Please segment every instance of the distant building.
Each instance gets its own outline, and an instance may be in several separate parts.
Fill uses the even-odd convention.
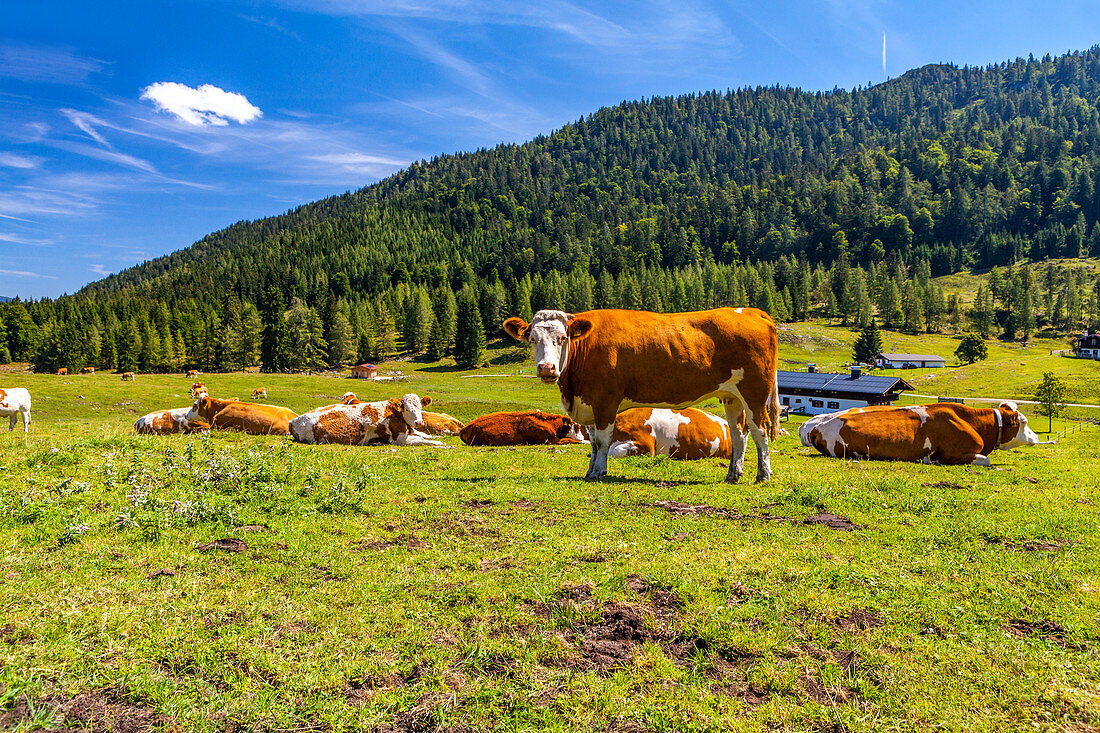
[[[351,370],[350,378],[357,379],[374,379],[377,375],[377,367],[372,364],[363,364],[353,366]]]
[[[945,366],[946,360],[936,355],[899,353],[880,353],[876,358],[875,364],[880,368],[889,368],[893,369],[904,368],[941,368]]]
[[[1091,333],[1083,337],[1076,339],[1073,346],[1075,355],[1081,358],[1100,359],[1100,334]]]
[[[913,389],[912,385],[897,377],[887,376],[865,376],[859,366],[853,367],[849,373],[818,373],[814,365],[810,365],[807,372],[778,371],[778,389],[781,405],[796,414],[814,415],[873,405],[890,405],[899,397],[901,392]]]

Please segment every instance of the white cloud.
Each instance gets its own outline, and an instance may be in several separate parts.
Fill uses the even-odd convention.
[[[100,60],[81,56],[68,49],[24,44],[0,44],[0,77],[9,77],[32,83],[80,84],[85,81],[90,74],[104,71],[106,64]]]
[[[5,269],[0,269],[0,274],[17,277],[32,278],[38,278],[56,280],[58,277],[28,271],[24,271]]]
[[[34,156],[30,156],[6,152],[0,152],[0,166],[21,169],[30,169],[37,168],[41,162],[41,158]]]
[[[112,274],[112,271],[108,269],[102,264],[97,263],[90,265],[90,270],[94,273],[100,276],[106,276]]]
[[[95,141],[104,146],[110,147],[109,142],[96,130],[96,125],[104,126],[107,124],[95,116],[87,113],[68,108],[62,108],[60,111],[71,123]]]
[[[340,168],[350,173],[380,177],[408,165],[409,161],[390,158],[358,152],[345,152],[308,156],[310,160]]]
[[[174,116],[182,122],[198,127],[209,126],[227,126],[230,120],[245,124],[261,117],[263,111],[250,103],[244,95],[226,91],[208,83],[195,88],[175,82],[157,82],[142,90],[141,99],[152,101],[157,108]]]

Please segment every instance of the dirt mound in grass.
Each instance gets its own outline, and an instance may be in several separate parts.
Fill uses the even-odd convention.
[[[872,611],[865,609],[861,609],[857,608],[852,610],[846,615],[837,617],[832,620],[833,625],[844,631],[863,631],[881,627],[885,623],[881,617]]]
[[[1056,622],[1047,620],[1039,621],[1032,621],[1016,618],[1007,622],[1003,628],[1013,635],[1019,638],[1039,638],[1058,645],[1066,649],[1083,650],[1085,645],[1071,642],[1067,639],[1068,634],[1065,628]]]
[[[53,731],[63,733],[74,733],[88,729],[113,733],[141,733],[153,729],[178,730],[178,725],[174,718],[157,712],[153,707],[131,699],[125,691],[115,688],[105,688],[80,694],[68,700],[55,696],[42,698],[32,701],[22,694],[16,697],[11,707],[0,711],[0,730],[13,730],[22,723],[29,721],[44,707],[54,708],[55,714]]]
[[[654,506],[673,514],[715,516],[744,521],[753,520],[769,521],[811,525],[820,524],[832,529],[842,531],[851,531],[863,528],[846,517],[829,513],[824,511],[801,520],[794,518],[763,513],[757,514],[742,514],[733,509],[716,507],[704,504],[695,505],[673,500],[660,500],[653,503]]]

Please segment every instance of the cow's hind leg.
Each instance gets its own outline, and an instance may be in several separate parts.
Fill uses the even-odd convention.
[[[607,460],[614,426],[612,422],[604,427],[590,426],[589,433],[592,451],[590,461],[589,469],[585,476],[585,480],[593,480],[602,478],[607,473]]]
[[[738,400],[724,401],[725,413],[730,433],[731,445],[731,456],[726,481],[732,483],[737,483],[743,474],[744,460],[747,444],[747,434],[740,429],[739,421],[744,408]]]
[[[10,417],[9,432],[13,431],[17,423],[18,413],[13,413]]]
[[[25,435],[29,432],[29,427],[31,420],[30,412],[27,411],[22,414],[24,431]]]
[[[756,412],[750,407],[745,405],[748,428],[757,449],[758,459],[758,469],[755,481],[759,483],[770,479],[772,474],[770,463],[770,448],[767,436],[761,422],[767,419],[765,408],[762,404]]]

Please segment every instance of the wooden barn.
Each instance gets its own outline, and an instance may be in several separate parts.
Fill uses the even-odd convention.
[[[352,367],[350,377],[354,379],[374,379],[377,375],[378,369],[375,365],[364,363]]]

